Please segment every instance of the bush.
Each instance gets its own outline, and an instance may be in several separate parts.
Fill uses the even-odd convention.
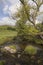
[[[25,53],[33,55],[37,53],[37,49],[34,47],[30,45],[31,46],[27,46],[24,51],[25,51]]]

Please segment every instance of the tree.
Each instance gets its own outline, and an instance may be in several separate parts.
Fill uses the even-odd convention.
[[[26,42],[30,40],[30,41],[33,40],[35,41],[34,38],[35,35],[33,34],[36,34],[40,32],[41,31],[40,27],[36,25],[36,21],[37,17],[42,13],[39,11],[40,6],[43,4],[43,0],[33,0],[31,1],[36,4],[34,6],[31,6],[29,3],[28,5],[28,0],[20,0],[21,4],[20,8],[19,8],[17,13],[15,13],[15,18],[13,15],[13,18],[17,20],[17,22],[15,26],[16,26],[18,34],[17,36],[18,36],[16,40],[17,41],[18,40],[17,44],[18,43],[23,43],[25,41]],[[31,36],[30,38],[29,40],[29,36]],[[42,38],[41,34],[40,37]],[[27,36],[28,36],[28,37],[27,38]],[[22,39],[22,37],[23,37],[23,38]],[[36,38],[35,37],[35,39],[36,39]]]
[[[28,44],[30,44],[35,46],[38,47],[37,49],[41,47],[38,46],[38,44],[43,44],[43,39],[42,36],[38,33],[43,32],[43,30],[41,31],[41,27],[37,25],[36,25],[36,20],[38,16],[39,16],[40,14],[43,14],[39,11],[40,6],[43,4],[43,0],[32,0],[32,2],[36,5],[32,6],[30,4],[29,5],[27,0],[20,0],[21,3],[21,6],[20,9],[19,8],[17,13],[15,13],[15,15],[13,16],[12,18],[15,19],[18,21],[17,21],[15,26],[16,26],[16,30],[17,30],[17,37],[16,37],[16,41],[18,45],[20,45],[20,47],[22,50],[21,54],[23,54],[24,53],[24,50]],[[27,50],[30,51],[30,50]],[[14,16],[16,16],[14,17]],[[37,44],[37,43],[39,43]],[[42,26],[42,25],[41,25]],[[37,46],[36,45],[37,45]],[[41,46],[41,45],[40,45]],[[33,47],[32,47],[33,48]],[[31,53],[32,53],[32,52]],[[21,56],[22,56],[22,55]]]
[[[32,6],[28,5],[26,0],[24,1],[25,0],[20,0],[21,4],[22,2],[22,6],[24,9],[24,11],[27,16],[27,20],[33,24],[35,27],[35,23],[36,21],[35,22],[37,15],[38,17],[41,13],[42,14],[39,10],[40,6],[43,4],[43,0],[32,0],[35,4],[37,6]],[[22,8],[22,10],[23,10],[23,9]],[[19,10],[19,12],[20,12],[20,11]],[[30,12],[31,11],[33,12]],[[20,17],[20,14],[19,15]],[[25,17],[24,16],[24,18],[25,18]]]

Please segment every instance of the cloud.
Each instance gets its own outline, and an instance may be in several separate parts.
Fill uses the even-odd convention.
[[[2,3],[7,4],[8,3],[13,4],[17,2],[19,0],[0,0],[0,4],[2,1]]]
[[[17,10],[20,6],[20,1],[18,0],[0,0],[0,4],[1,2],[3,6],[3,10],[2,8],[4,14],[7,15],[5,14],[9,14],[9,16],[10,16],[16,12],[17,12]],[[5,17],[5,15],[0,21],[0,25],[15,25],[15,23],[16,21],[12,19],[8,18],[10,17]],[[35,2],[33,5],[33,2],[30,0],[31,1],[27,2],[31,4],[29,5],[36,6]],[[43,4],[40,8],[40,11],[43,11]],[[42,14],[42,18],[43,20],[43,16]]]
[[[6,5],[7,4],[6,0],[0,0],[0,5],[2,2],[2,5]]]
[[[12,4],[16,3],[20,0],[8,0],[6,1]]]
[[[0,25],[15,25],[16,21],[8,17],[10,16],[11,17],[11,15],[15,13],[17,11],[17,7],[18,9],[20,5],[19,1],[15,0],[0,0],[0,2],[6,3],[4,5],[2,4],[4,6],[2,10],[3,10],[4,15],[10,14],[9,15],[9,16],[5,17],[5,16],[1,18],[0,23]],[[12,3],[10,5],[7,3]]]
[[[41,11],[39,12],[43,12],[43,4],[42,4],[39,10]]]
[[[3,9],[3,13],[6,14],[8,13],[10,15],[14,14],[14,13],[18,10],[16,9],[20,7],[20,3],[19,0],[5,0],[11,3],[11,5],[9,7],[8,4],[5,5]]]
[[[3,9],[3,13],[5,14],[9,12],[9,8],[7,4]]]
[[[13,14],[17,11],[17,6],[15,5],[11,5],[9,8],[10,13]]]
[[[37,7],[35,3],[31,0],[29,0],[28,3],[31,7]]]
[[[43,21],[43,14],[42,14],[37,17],[37,18],[39,21]]]
[[[9,8],[9,11],[12,13],[10,14],[14,14],[14,13],[18,11],[16,10],[20,7],[20,3],[16,3],[15,5],[11,5]]]
[[[0,20],[0,25],[11,25],[12,26],[13,25],[14,26],[16,22],[15,20],[9,18],[9,17],[5,17]]]

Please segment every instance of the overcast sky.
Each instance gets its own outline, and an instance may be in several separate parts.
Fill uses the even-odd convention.
[[[19,7],[19,0],[0,0],[0,25],[6,25],[4,24],[9,25],[14,25],[15,23],[15,21],[14,20],[10,20],[9,16],[14,13],[17,9],[15,8]]]
[[[14,25],[16,21],[12,20],[9,18],[11,14],[15,13],[17,9],[18,7],[19,9],[20,4],[19,0],[0,0],[0,25],[6,25],[4,24],[9,25]],[[43,4],[40,8],[40,12],[41,10],[43,13]],[[43,20],[43,16],[42,14],[42,18]]]

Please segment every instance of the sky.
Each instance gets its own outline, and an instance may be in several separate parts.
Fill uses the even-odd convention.
[[[12,14],[14,14],[17,10],[18,7],[19,9],[20,4],[19,0],[0,0],[0,25],[15,25],[15,23],[16,21],[10,18]],[[39,17],[41,18],[38,17],[39,20],[43,20],[43,14]],[[43,4],[40,8],[40,12],[43,12]],[[32,2],[29,3],[34,4]],[[30,0],[30,1],[31,1],[32,0]]]
[[[15,23],[16,21],[10,18],[11,14],[15,13],[17,9],[19,6],[19,0],[0,0],[0,25],[15,25]]]

